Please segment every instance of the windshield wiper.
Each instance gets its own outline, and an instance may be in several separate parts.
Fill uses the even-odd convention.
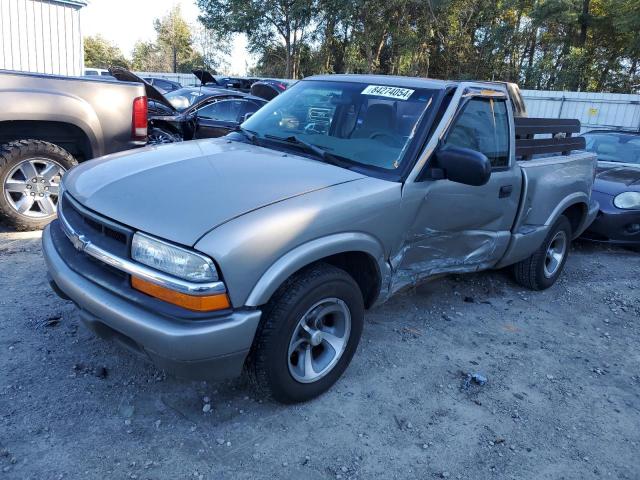
[[[318,146],[302,140],[294,135],[287,137],[281,137],[267,134],[263,137],[270,139],[288,143],[302,148],[306,151],[314,154],[322,160],[328,163],[345,168],[344,164],[340,161],[340,157],[330,153]]]
[[[238,125],[234,128],[233,132],[236,132],[241,134],[246,138],[253,144],[257,146],[261,146],[256,133],[250,130],[244,128]]]

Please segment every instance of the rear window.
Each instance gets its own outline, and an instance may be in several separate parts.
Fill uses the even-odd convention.
[[[165,94],[165,96],[174,107],[179,111],[184,111],[200,99],[205,97],[206,94],[202,93],[199,89],[182,88]]]

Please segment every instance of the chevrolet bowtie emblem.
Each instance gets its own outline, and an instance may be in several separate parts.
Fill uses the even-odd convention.
[[[74,247],[79,251],[83,251],[86,247],[88,243],[87,238],[82,235],[71,235],[70,239]]]
[[[79,251],[84,251],[87,246],[90,242],[84,235],[78,234],[75,232],[62,216],[60,211],[59,214],[59,218],[61,221],[62,229],[65,234],[75,248]]]

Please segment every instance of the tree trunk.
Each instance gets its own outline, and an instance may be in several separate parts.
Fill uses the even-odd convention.
[[[520,73],[519,63],[517,60],[518,45],[519,45],[518,39],[518,35],[520,31],[521,24],[522,18],[522,4],[520,10],[518,11],[516,24],[514,29],[512,35],[510,54],[510,76],[509,80],[513,82],[518,82]]]
[[[589,16],[590,0],[583,0],[582,5],[582,11],[580,17],[579,16],[580,29],[578,37],[577,47],[581,49],[582,55],[580,62],[575,71],[572,79],[569,83],[569,89],[581,91],[585,83],[584,72],[587,61],[584,55],[584,49],[587,39]]]
[[[292,78],[292,56],[291,33],[291,21],[288,9],[285,9],[285,30],[284,35],[286,54],[286,67],[285,78]]]
[[[177,48],[175,45],[172,47],[173,53],[173,72],[176,73],[177,73]]]
[[[292,78],[291,73],[292,60],[291,57],[291,40],[289,36],[288,35],[286,39],[285,37],[285,45],[286,55],[285,66],[286,64],[285,71],[285,78]]]
[[[537,26],[532,29],[532,36],[531,34],[529,49],[527,55],[527,68],[525,78],[525,86],[530,87],[531,83],[531,78],[533,71],[533,67],[535,52],[537,45],[538,26]]]
[[[292,47],[292,67],[291,78],[298,78],[298,71],[299,54],[299,50],[297,34],[297,28],[298,27],[294,26],[293,40]]]
[[[334,50],[335,36],[336,18],[333,14],[327,21],[325,26],[324,37],[323,54],[324,58],[323,65],[323,73],[332,73],[334,69],[333,70],[332,59]]]
[[[580,31],[577,46],[581,48],[585,46],[587,38],[589,18],[590,4],[590,0],[583,0],[582,5],[582,10],[580,18]]]
[[[385,40],[386,35],[386,31],[385,33],[383,33],[382,37],[377,47],[374,60],[374,64],[376,69],[378,69],[380,65],[380,59]],[[374,73],[371,70],[370,73]]]
[[[614,52],[609,58],[605,67],[601,73],[600,77],[598,81],[597,88],[600,92],[604,89],[606,80],[611,70],[614,66],[615,62],[617,58],[617,54]]]

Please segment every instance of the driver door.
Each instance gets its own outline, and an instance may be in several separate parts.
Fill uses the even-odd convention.
[[[474,95],[464,99],[452,124],[445,136],[442,146],[446,145],[469,148],[485,154],[491,162],[492,170],[489,182],[481,186],[469,186],[444,179],[419,181],[409,185],[405,198],[409,202],[417,202],[416,217],[411,221],[401,256],[397,260],[396,269],[409,274],[412,281],[438,273],[475,271],[493,266],[504,254],[510,239],[510,231],[514,222],[519,204],[521,188],[521,173],[515,161],[515,149],[511,141],[513,122],[510,108],[505,97]]]

